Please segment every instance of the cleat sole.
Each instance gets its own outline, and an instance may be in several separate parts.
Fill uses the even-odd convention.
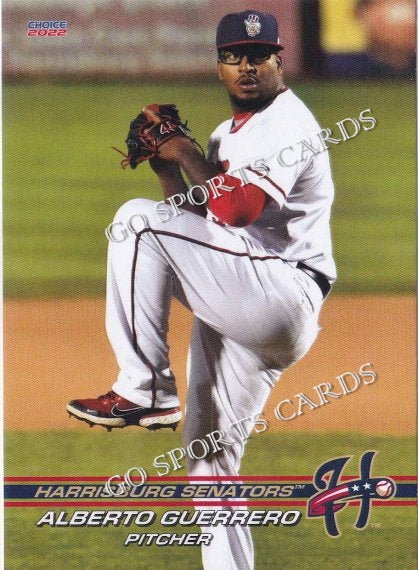
[[[173,424],[160,424],[162,423],[153,424],[149,426],[142,426],[151,431],[155,431],[159,429],[166,428],[170,428],[174,431],[176,431],[177,425],[178,427],[179,422],[177,422]]]
[[[139,425],[148,429],[154,430],[166,427],[175,429],[182,417],[182,414],[180,410],[178,410],[173,412],[174,411],[161,412],[157,415],[158,414],[151,414],[147,416],[142,417],[139,421]],[[172,427],[175,425],[175,428]]]

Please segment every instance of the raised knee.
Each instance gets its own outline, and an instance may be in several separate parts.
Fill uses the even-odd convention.
[[[111,243],[117,243],[122,242],[144,230],[146,228],[150,226],[148,212],[152,212],[152,206],[154,202],[144,199],[132,199],[121,206],[116,213],[113,221],[106,227],[105,234]]]
[[[114,222],[122,222],[126,224],[132,219],[137,219],[141,216],[146,217],[149,213],[153,211],[154,202],[150,200],[141,198],[135,198],[137,199],[132,199],[124,203],[117,211],[114,218]]]

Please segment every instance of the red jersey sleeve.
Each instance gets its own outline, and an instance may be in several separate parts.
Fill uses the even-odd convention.
[[[209,208],[214,215],[218,217],[220,221],[229,225],[237,227],[244,227],[254,222],[262,213],[267,202],[268,197],[262,189],[252,183],[242,184],[242,180],[222,172],[219,177],[223,179],[223,185],[232,189],[224,192],[216,198],[212,193],[209,195],[208,204]]]

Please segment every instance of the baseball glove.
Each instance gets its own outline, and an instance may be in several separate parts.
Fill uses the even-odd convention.
[[[172,104],[152,104],[143,108],[137,117],[131,122],[126,141],[128,150],[128,155],[112,146],[125,157],[121,162],[122,168],[126,168],[129,164],[133,170],[141,163],[157,156],[159,152],[159,147],[172,138],[178,136],[187,137],[198,146],[202,153],[203,152],[200,146],[191,136],[187,124],[182,122],[177,107]]]

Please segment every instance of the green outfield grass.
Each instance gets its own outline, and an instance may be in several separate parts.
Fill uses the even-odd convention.
[[[212,129],[231,112],[223,89],[217,83],[116,84],[6,85],[3,90],[4,194],[4,260],[5,292],[7,296],[74,296],[103,294],[106,256],[105,227],[111,222],[116,208],[127,199],[138,196],[156,198],[161,194],[147,164],[134,171],[122,171],[118,166],[120,157],[109,147],[116,145],[123,149],[128,123],[144,104],[155,101],[176,102],[199,141],[205,146]],[[370,108],[377,121],[375,129],[333,148],[331,153],[336,189],[336,198],[333,216],[334,247],[339,271],[338,292],[406,292],[414,290],[415,150],[415,85],[403,83],[329,83],[294,84],[294,89],[309,105],[324,127],[335,128],[335,123],[347,117],[356,118],[363,109]]]
[[[64,476],[111,475],[125,471],[134,465],[143,467],[150,476],[158,476],[152,462],[155,456],[166,453],[171,449],[182,445],[181,433],[169,431],[150,432],[132,427],[121,430],[115,429],[108,433],[105,429],[96,427],[89,430],[86,424],[85,429],[66,431],[8,431],[5,435],[5,476]],[[374,466],[376,472],[411,475],[415,473],[415,441],[413,437],[392,437],[351,433],[273,433],[268,431],[253,435],[248,442],[241,473],[255,475],[275,474],[284,475],[309,475],[319,462],[340,455],[358,455],[369,449],[378,450]],[[169,475],[187,475],[183,469]],[[353,461],[352,470],[357,472],[357,463]]]
[[[390,569],[407,570],[414,568],[415,513],[413,507],[372,507],[370,523],[364,531],[356,531],[353,527],[358,509],[349,507],[337,516],[342,536],[333,540],[325,534],[323,521],[305,519],[305,508],[301,507],[303,518],[297,526],[292,528],[275,527],[253,528],[257,565],[257,570],[322,568],[328,570]],[[6,508],[6,553],[9,570],[21,568],[71,570],[78,568],[116,570],[123,567],[184,570],[201,568],[199,547],[124,547],[123,543],[129,532],[197,532],[195,527],[169,528],[156,524],[141,530],[137,527],[67,528],[36,527],[36,523],[49,508]],[[87,431],[19,432],[6,434],[6,475],[24,475],[109,476],[123,473],[132,466],[143,466],[150,476],[157,476],[151,462],[155,456],[181,445],[181,434],[163,433],[150,434],[133,428],[109,433],[96,429]],[[273,475],[311,475],[322,462],[343,455],[354,455],[345,474],[357,477],[359,456],[366,450],[378,450],[372,476],[411,475],[415,472],[414,457],[415,444],[412,437],[397,438],[359,434],[314,434],[267,433],[255,435],[250,439],[241,474]],[[66,510],[71,513],[73,509],[54,508],[56,512]],[[186,475],[183,468],[176,475]]]

